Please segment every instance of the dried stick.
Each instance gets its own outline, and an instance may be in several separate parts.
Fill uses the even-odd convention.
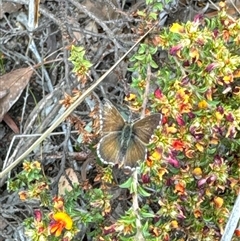
[[[89,88],[83,93],[83,95],[78,98],[53,124],[53,125],[48,128],[41,136],[41,137],[36,140],[28,149],[11,164],[4,170],[0,173],[0,178],[2,178],[16,166],[29,154],[56,128],[59,124],[65,120],[67,116],[69,116],[74,109],[95,89],[105,78],[106,77],[112,72],[127,55],[135,48],[142,39],[146,37],[151,30],[155,27],[155,25],[147,31],[127,52],[104,74]]]

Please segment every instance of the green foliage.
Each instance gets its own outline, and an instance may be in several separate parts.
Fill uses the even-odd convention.
[[[126,197],[119,194],[118,199],[114,197],[113,191],[117,185],[114,181],[111,166],[101,170],[100,184],[92,187],[76,186],[62,197],[51,197],[47,182],[44,178],[38,165],[33,165],[29,162],[24,164],[24,169],[9,186],[11,190],[23,189],[21,196],[27,198],[38,198],[43,206],[42,217],[39,222],[36,217],[26,220],[27,231],[34,240],[39,240],[41,235],[48,240],[59,240],[54,232],[50,235],[53,214],[59,214],[70,218],[74,222],[70,229],[65,229],[61,234],[61,239],[70,234],[68,241],[74,239],[74,235],[79,231],[77,227],[82,226],[89,237],[99,240],[136,240],[142,237],[146,240],[179,240],[192,239],[205,241],[212,240],[220,240],[221,235],[229,216],[230,210],[239,191],[240,115],[239,105],[240,99],[239,75],[240,59],[239,55],[240,35],[240,21],[229,18],[223,10],[217,17],[210,20],[197,17],[191,22],[184,24],[174,24],[169,28],[163,29],[149,41],[141,44],[138,50],[131,59],[132,66],[130,70],[135,73],[132,83],[134,92],[131,104],[136,107],[142,105],[147,80],[151,79],[155,87],[148,96],[152,105],[150,111],[162,112],[163,117],[161,130],[157,130],[153,143],[149,144],[149,151],[147,160],[141,164],[137,177],[132,175],[123,183],[118,185],[118,189],[125,189],[127,197],[125,210],[120,202],[119,207],[122,212],[121,217],[114,219],[112,214],[115,210],[114,204]],[[83,76],[91,65],[84,57],[85,51],[81,48],[73,47],[70,59],[74,65],[74,71]],[[157,12],[162,6],[156,1],[148,1],[149,9],[138,13],[146,22],[156,18]],[[157,60],[156,56],[160,50],[166,51],[168,58],[160,65]],[[43,231],[39,233],[39,225]],[[238,238],[233,236],[234,241]]]
[[[71,50],[71,55],[69,58],[69,59],[72,63],[74,66],[73,71],[76,75],[81,76],[85,76],[89,69],[92,65],[90,61],[88,61],[85,57],[85,51],[83,47],[76,46],[72,45]]]
[[[145,229],[147,223],[150,236],[148,235],[149,240],[153,238],[179,240],[184,237],[173,238],[177,232],[182,231],[190,237],[199,240],[219,240],[221,236],[221,231],[225,225],[229,216],[229,212],[238,192],[239,178],[240,174],[239,165],[240,109],[239,80],[240,60],[239,53],[240,37],[239,20],[230,19],[223,10],[216,19],[206,20],[198,16],[194,21],[183,24],[173,24],[170,28],[163,29],[159,35],[154,37],[153,46],[147,44],[141,45],[140,50],[130,59],[133,63],[131,70],[139,75],[133,79],[132,86],[138,94],[135,98],[131,97],[132,105],[141,106],[143,94],[145,90],[144,80],[148,79],[147,67],[156,52],[148,50],[156,48],[156,44],[168,53],[168,58],[157,71],[152,67],[155,77],[154,84],[158,86],[154,93],[150,93],[153,108],[163,114],[163,125],[161,131],[156,133],[159,139],[156,145],[157,149],[153,149],[143,171],[148,177],[148,189],[157,191],[155,199],[147,199],[149,203],[157,206],[156,217],[164,220],[156,222],[150,219],[144,224]],[[209,229],[208,234],[202,234],[203,229]],[[149,211],[151,215],[151,205]]]

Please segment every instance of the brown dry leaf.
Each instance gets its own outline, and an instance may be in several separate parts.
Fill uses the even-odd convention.
[[[14,121],[9,114],[5,114],[3,118],[4,122],[8,125],[15,134],[19,134],[20,132],[18,127]]]
[[[21,4],[15,3],[5,2],[1,2],[0,13],[0,19],[2,19],[5,13],[13,13],[18,11],[22,6]]]
[[[64,195],[67,189],[68,192],[72,190],[72,186],[71,186],[68,181],[64,175],[62,175],[59,181],[58,186],[58,191],[59,195]],[[66,168],[66,174],[71,182],[72,182],[72,185],[75,183],[79,184],[79,182],[76,174],[72,168],[68,168],[67,170]]]
[[[2,76],[0,76],[0,91],[7,90],[7,94],[2,98],[0,100],[0,122],[1,122],[4,116],[13,105],[18,99],[28,83],[33,73],[33,69],[30,67],[26,67],[28,68],[23,68],[15,70]]]
[[[95,0],[84,0],[81,4],[90,12],[94,14],[98,19],[105,20],[109,20],[116,19],[118,15],[114,9],[108,4],[103,1]],[[112,4],[116,6],[117,6],[117,4],[116,0],[111,0]]]
[[[8,93],[9,95],[9,90],[4,89],[6,90],[4,90],[0,89],[0,99],[4,98]]]

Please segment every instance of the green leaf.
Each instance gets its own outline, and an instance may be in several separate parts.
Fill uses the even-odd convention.
[[[145,60],[146,56],[144,55],[139,55],[135,56],[136,59],[140,61],[141,61]]]
[[[154,2],[152,1],[154,0],[146,0],[146,5],[148,5]]]
[[[158,49],[157,47],[150,47],[149,49],[149,53],[152,55],[156,53]]]
[[[150,19],[156,20],[158,15],[156,14],[158,13],[150,13],[149,16]]]
[[[154,60],[153,59],[150,63],[150,65],[151,67],[156,69],[160,67],[156,64]]]
[[[138,187],[138,191],[137,189],[139,195],[140,195],[144,197],[150,197],[148,196],[152,195],[147,192],[139,185]]]
[[[131,176],[127,181],[120,185],[118,185],[122,188],[128,188],[128,189],[132,186],[133,180],[133,179]]]
[[[163,10],[163,5],[160,1],[159,3],[155,3],[153,7],[155,9],[161,11]]]
[[[152,61],[152,55],[150,54],[148,54],[146,58],[148,64],[149,63]]]
[[[146,218],[154,218],[156,215],[153,213],[146,212],[140,211],[141,215],[141,217]]]

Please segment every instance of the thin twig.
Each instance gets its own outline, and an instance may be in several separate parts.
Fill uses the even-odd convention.
[[[95,89],[118,65],[139,43],[142,39],[146,37],[151,30],[155,27],[155,25],[150,29],[132,46],[115,64],[104,74],[89,88],[71,105],[69,107],[64,113],[60,115],[58,119],[43,133],[41,137],[36,140],[25,152],[21,155],[10,165],[4,170],[0,173],[0,178],[2,178],[16,166],[29,154],[56,128],[59,124],[65,120],[67,116],[69,116],[74,109]]]
[[[142,233],[141,228],[142,230],[142,226],[139,213],[138,195],[138,191],[137,193],[138,187],[138,170],[137,168],[133,171],[132,175],[133,179],[133,191],[134,189],[132,196],[132,206],[134,213],[136,216],[136,227],[137,231],[135,236],[134,239],[134,240],[139,241],[143,241],[145,240]]]
[[[151,67],[149,63],[147,66],[147,72],[146,83],[144,95],[143,100],[142,109],[141,118],[144,118],[147,104],[148,100],[148,96],[150,87],[151,75]]]

